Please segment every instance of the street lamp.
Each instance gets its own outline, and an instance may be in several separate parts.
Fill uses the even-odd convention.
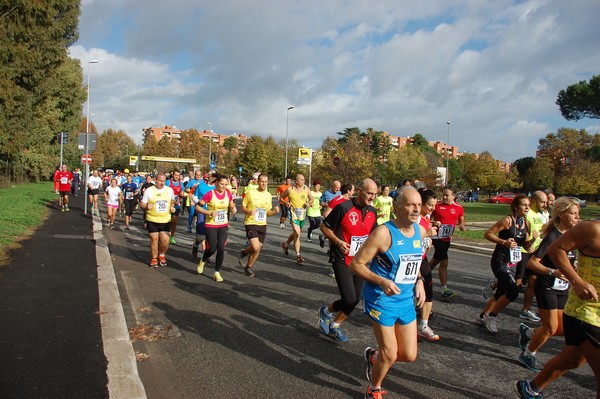
[[[445,186],[449,185],[448,184],[449,170],[449,161],[450,141],[450,123],[451,122],[447,121],[447,140],[446,159],[446,167],[445,182]]]
[[[89,140],[88,140],[90,128],[90,86],[91,64],[95,64],[98,63],[98,60],[92,60],[88,62],[87,90],[87,118],[86,122],[85,143],[85,153],[86,157],[85,172],[85,184],[84,189],[87,190],[87,186],[89,174],[89,163],[87,163],[87,159],[89,154]],[[87,215],[88,196],[84,194],[84,214]]]
[[[211,122],[208,122],[209,127],[208,131],[209,139],[209,146],[208,159],[208,163],[210,169],[211,158],[212,146],[212,126]]]
[[[285,145],[285,164],[284,175],[284,179],[286,179],[288,174],[288,138],[289,118],[289,111],[295,107],[290,105],[287,109],[286,114],[286,124]]]

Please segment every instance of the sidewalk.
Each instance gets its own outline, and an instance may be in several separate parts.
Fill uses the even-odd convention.
[[[92,219],[83,215],[84,196],[71,197],[71,211],[63,213],[58,210],[55,203],[49,206],[49,218],[28,240],[22,242],[22,248],[10,252],[11,262],[7,267],[0,267],[0,364],[0,398],[108,398],[107,360],[104,354],[100,321],[95,243],[92,234]]]

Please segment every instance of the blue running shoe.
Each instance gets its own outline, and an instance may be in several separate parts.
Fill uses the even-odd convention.
[[[543,367],[543,364],[539,362],[535,356],[536,355],[530,354],[528,355],[523,352],[518,356],[518,361],[530,370],[536,372],[540,372]]]
[[[335,326],[330,325],[329,328],[329,332],[328,336],[339,342],[346,342],[349,340],[347,336],[342,332],[339,326]]]
[[[528,381],[524,380],[519,380],[521,381],[517,381],[515,385],[515,389],[517,393],[521,399],[534,399],[538,398],[539,399],[543,398],[543,394],[542,393],[536,394],[530,389],[530,385]]]
[[[321,332],[325,335],[329,335],[330,329],[330,323],[333,318],[333,313],[328,316],[325,314],[325,310],[328,306],[323,306],[319,308],[318,315],[318,325],[320,329]]]
[[[519,328],[519,345],[522,351],[526,350],[528,345],[531,340],[532,339],[527,336],[527,331],[531,328],[523,323],[520,323]]]

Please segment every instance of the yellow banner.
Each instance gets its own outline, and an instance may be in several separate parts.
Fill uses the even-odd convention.
[[[129,166],[133,166],[137,165],[138,160],[138,156],[129,156]]]
[[[187,163],[191,163],[193,164],[197,162],[197,160],[193,158],[174,158],[170,157],[148,156],[143,156],[142,155],[141,160],[150,161],[171,162]]]

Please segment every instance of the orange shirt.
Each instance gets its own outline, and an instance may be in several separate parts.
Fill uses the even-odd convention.
[[[284,184],[286,183],[279,185],[276,191],[277,196],[279,197],[292,185],[290,184]],[[279,203],[284,205],[288,203],[289,203],[289,196],[284,199],[279,198]]]

